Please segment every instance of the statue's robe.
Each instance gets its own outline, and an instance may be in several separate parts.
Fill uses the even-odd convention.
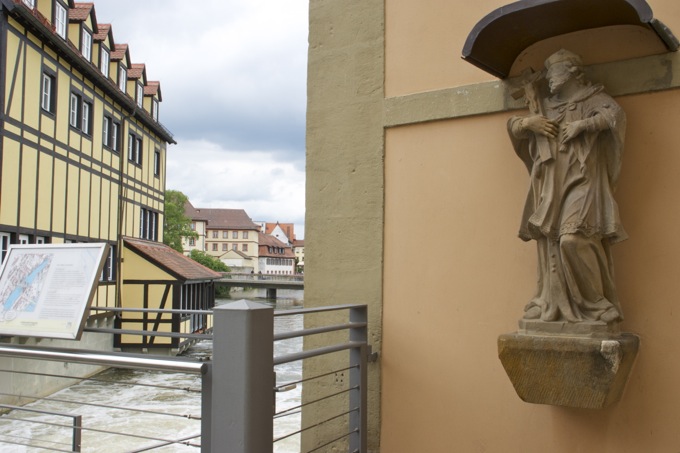
[[[597,320],[606,312],[609,319],[623,319],[614,285],[614,277],[609,245],[627,238],[620,220],[617,204],[613,196],[620,172],[625,130],[625,114],[618,104],[597,85],[586,85],[568,101],[551,98],[546,99],[543,106],[545,116],[559,125],[560,133],[555,139],[548,139],[519,128],[520,117],[512,117],[507,124],[515,151],[530,171],[531,184],[521,221],[519,236],[524,240],[537,240],[539,252],[539,282],[537,294],[527,307],[527,313],[536,313],[535,307],[540,308],[540,318],[545,321],[566,320],[570,321]],[[564,144],[560,144],[562,131],[568,123],[585,119],[587,127],[582,133]],[[612,316],[612,310],[616,310],[618,316]]]

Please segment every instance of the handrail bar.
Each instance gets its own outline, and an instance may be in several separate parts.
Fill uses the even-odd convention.
[[[213,340],[213,334],[182,333],[166,332],[145,330],[123,329],[91,327],[85,327],[83,331],[88,332],[109,333],[118,334],[123,334],[143,336],[148,336],[170,338],[183,338],[201,340]],[[152,323],[154,321],[149,319],[148,323]],[[142,321],[135,321],[141,323]]]
[[[347,330],[366,327],[368,323],[350,323],[346,324],[334,325],[323,327],[304,329],[284,333],[274,334],[274,341],[289,339],[306,336],[343,330]]]
[[[0,356],[4,356],[53,361],[61,361],[93,365],[132,369],[138,369],[188,373],[193,374],[205,374],[209,366],[208,363],[178,359],[170,360],[129,353],[97,353],[86,350],[58,348],[38,348],[21,345],[0,345]]]
[[[131,308],[109,307],[98,307],[94,306],[89,309],[92,310],[98,311],[121,312],[153,313],[183,314],[197,314],[212,315],[214,311],[210,310],[200,310],[178,309],[157,309]]]
[[[319,313],[323,312],[334,311],[347,310],[355,308],[363,308],[367,306],[364,304],[349,304],[345,305],[334,305],[319,307],[298,309],[294,310],[274,310],[274,316],[277,317],[282,316],[302,314]]]
[[[361,342],[349,341],[351,342],[330,346],[322,347],[284,355],[280,356],[274,358],[274,365],[278,365],[323,355],[346,350],[358,348],[366,343]]]

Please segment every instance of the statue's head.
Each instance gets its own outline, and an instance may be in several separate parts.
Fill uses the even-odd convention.
[[[561,49],[546,59],[545,64],[547,71],[546,77],[548,81],[551,93],[556,93],[560,91],[564,84],[573,79],[581,81],[583,77],[582,61],[580,56],[565,49]]]

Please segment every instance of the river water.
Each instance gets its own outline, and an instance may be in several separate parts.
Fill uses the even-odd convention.
[[[179,440],[193,437],[200,433],[200,421],[191,417],[200,417],[200,377],[178,373],[165,373],[150,371],[111,369],[97,375],[95,380],[84,381],[25,407],[83,416],[83,428],[93,428],[107,432],[84,430],[82,437],[82,452],[113,453],[134,451],[171,452],[198,452],[200,440],[192,439],[193,446],[176,444],[163,446],[163,439]],[[7,453],[50,451],[71,451],[71,430],[54,425],[33,423],[27,421],[45,421],[49,423],[70,424],[71,419],[17,411],[0,418],[0,451]],[[277,300],[265,300],[265,290],[232,291],[232,300],[244,299],[274,305],[277,310],[302,308],[303,291],[279,290]],[[274,437],[278,438],[299,430],[301,416],[294,410],[292,415],[274,419]],[[299,380],[302,374],[300,361],[275,367],[278,385]],[[298,405],[301,398],[301,385],[289,391],[276,394],[276,411],[279,412]],[[301,329],[303,324],[302,315],[275,317],[275,333]],[[299,453],[299,435],[295,435],[274,443],[274,453]],[[302,338],[275,342],[275,356],[302,350]],[[192,357],[206,357],[211,355],[211,342],[201,342],[189,349],[184,355]],[[94,402],[105,407],[74,404],[66,401],[81,401]],[[110,432],[135,433],[139,438],[119,436]],[[141,409],[146,412],[132,412],[108,407]],[[223,298],[218,304],[233,301]],[[163,414],[180,414],[184,416],[169,416]],[[22,421],[7,420],[20,417]]]

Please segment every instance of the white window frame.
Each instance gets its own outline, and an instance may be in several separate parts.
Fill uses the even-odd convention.
[[[29,235],[24,234],[20,234],[18,238],[18,244],[28,244],[30,243],[30,239]]]
[[[82,104],[81,125],[81,131],[89,136],[91,133],[90,125],[90,121],[92,110],[92,105],[90,102],[83,100]]]
[[[144,91],[143,86],[140,82],[139,84],[138,82],[136,91],[137,99],[136,101],[138,106],[141,108],[143,107],[143,101]]]
[[[134,150],[135,138],[134,134],[130,133],[128,136],[128,161],[133,162],[135,157]]]
[[[78,119],[79,117],[80,99],[78,95],[74,93],[71,93],[70,100],[70,107],[69,124],[73,127],[78,127],[79,123]]]
[[[104,116],[103,121],[102,138],[102,142],[104,146],[110,147],[111,143],[110,142],[111,138],[110,134],[112,125],[112,120],[109,116]]]
[[[35,6],[35,0],[23,0],[23,3],[31,8],[34,8]]]
[[[84,28],[82,29],[81,46],[81,52],[84,57],[89,61],[91,61],[92,55],[92,34]]]
[[[161,158],[160,150],[156,149],[154,152],[154,176],[160,176]]]
[[[54,102],[53,104],[54,85],[55,78],[49,74],[44,72],[42,80],[41,105],[42,109],[48,112],[53,112]]]
[[[109,51],[105,48],[101,46],[100,63],[100,70],[103,75],[108,78],[109,77],[110,59],[110,55]]]
[[[119,89],[125,93],[127,92],[127,70],[125,66],[121,65],[119,67],[119,72],[118,76],[119,78],[118,83]]]
[[[55,4],[55,29],[58,35],[65,40],[67,39],[67,33],[68,13],[66,9],[62,4],[57,1]]]
[[[159,103],[158,99],[153,98],[152,101],[152,116],[157,123],[159,119]]]
[[[138,165],[142,166],[142,138],[140,137],[135,137],[135,158],[134,162]]]
[[[118,145],[119,137],[119,125],[116,121],[112,121],[111,128],[111,149],[115,151],[119,151],[119,143]]]

